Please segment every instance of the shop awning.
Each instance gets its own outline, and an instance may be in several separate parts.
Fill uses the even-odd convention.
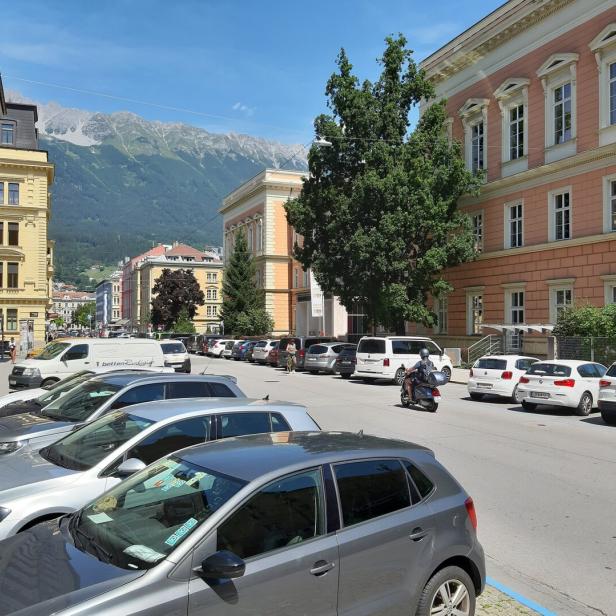
[[[484,330],[489,329],[497,331],[501,333],[528,333],[551,334],[554,328],[554,326],[550,324],[518,324],[514,325],[510,324],[482,324],[480,329]]]

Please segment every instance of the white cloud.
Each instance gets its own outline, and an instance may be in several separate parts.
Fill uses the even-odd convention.
[[[245,104],[238,101],[232,106],[232,110],[242,112],[246,117],[250,117],[254,115],[255,109],[254,107],[250,107]]]

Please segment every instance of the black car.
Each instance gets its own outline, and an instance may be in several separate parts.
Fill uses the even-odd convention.
[[[350,378],[355,371],[356,363],[357,363],[356,356],[357,351],[356,347],[345,347],[338,355],[336,359],[334,369],[336,373],[340,374],[341,378],[346,379]]]

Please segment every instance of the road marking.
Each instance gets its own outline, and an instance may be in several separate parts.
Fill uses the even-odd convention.
[[[533,610],[542,616],[557,616],[556,613],[550,611],[533,601],[521,595],[490,577],[486,577],[486,583],[494,588],[507,595],[521,604]]]

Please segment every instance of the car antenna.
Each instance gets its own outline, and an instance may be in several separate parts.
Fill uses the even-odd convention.
[[[262,400],[267,401],[269,401],[269,394],[268,394],[262,398]]]
[[[361,439],[364,435],[364,430],[362,429],[360,429],[357,434]]]

